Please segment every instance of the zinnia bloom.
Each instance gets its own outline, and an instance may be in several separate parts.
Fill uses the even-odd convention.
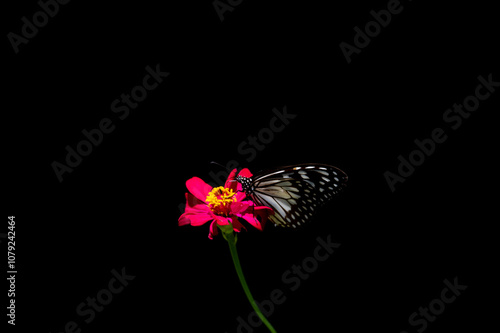
[[[242,187],[240,183],[235,180],[237,170],[235,168],[230,174],[224,186],[221,186],[213,188],[198,177],[193,177],[186,182],[186,186],[189,191],[186,195],[186,208],[184,213],[180,217],[178,221],[180,226],[189,224],[193,226],[199,226],[211,221],[209,234],[208,238],[213,239],[213,236],[218,234],[217,225],[221,226],[232,225],[234,231],[239,232],[245,227],[239,222],[238,218],[242,218],[256,228],[262,231],[269,215],[274,213],[271,208],[264,206],[256,206],[252,201],[244,200],[246,196],[242,191]],[[257,216],[261,217],[261,221],[257,220]]]

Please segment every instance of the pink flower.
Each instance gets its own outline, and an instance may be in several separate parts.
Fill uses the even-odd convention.
[[[211,220],[208,238],[213,239],[213,235],[218,235],[217,225],[221,226],[232,225],[234,231],[239,232],[245,227],[239,222],[238,218],[242,218],[256,228],[262,231],[269,215],[274,213],[271,208],[264,206],[256,206],[252,201],[244,200],[246,196],[242,191],[242,187],[240,183],[235,180],[237,170],[235,168],[230,174],[224,186],[213,188],[198,177],[193,177],[186,182],[186,186],[189,191],[186,195],[186,206],[185,211],[178,220],[179,226],[187,225],[198,226],[202,225]],[[257,220],[257,216],[261,217],[261,221]]]

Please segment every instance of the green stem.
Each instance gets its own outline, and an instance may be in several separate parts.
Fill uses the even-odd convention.
[[[258,316],[261,320],[272,333],[276,333],[276,331],[259,309],[257,304],[254,299],[249,289],[242,271],[236,247],[236,240],[232,231],[229,233],[225,233],[225,237],[228,242],[231,254],[238,277],[246,295],[252,307],[255,311]]]

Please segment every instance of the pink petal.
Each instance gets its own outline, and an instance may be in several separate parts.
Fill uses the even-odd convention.
[[[238,175],[240,175],[240,176],[248,178],[253,177],[253,175],[249,170],[248,168],[245,168],[241,170]]]
[[[242,187],[240,183],[238,183],[237,186],[237,191],[238,191],[235,196],[237,202],[243,201],[246,197],[246,196],[245,192],[242,191]]]
[[[218,225],[229,225],[231,220],[231,218],[215,215],[214,216],[214,217]]]
[[[267,221],[269,215],[273,215],[274,213],[273,209],[269,207],[265,206],[258,206],[254,207],[254,215],[256,215],[260,217],[261,218],[261,222],[262,228],[264,228]]]
[[[193,226],[199,226],[204,224],[209,221],[214,219],[213,215],[212,215],[208,213],[195,214],[191,213],[186,213],[182,214],[178,221],[179,221],[179,225],[182,226],[187,224],[191,224]]]
[[[188,217],[188,214],[184,213],[179,217],[178,221],[178,225],[181,226],[187,225],[191,223],[191,222]]]
[[[210,227],[209,236],[208,234],[209,239],[213,239],[213,236],[218,234],[218,230],[217,225],[229,225],[230,223],[230,218],[214,215],[215,220],[211,223]]]
[[[240,216],[251,207],[253,206],[253,202],[249,201],[238,201],[231,203],[231,213],[239,217],[242,217]]]
[[[186,205],[185,212],[188,213],[198,213],[211,211],[207,204],[198,199],[193,195],[191,193],[187,193],[185,194],[186,200]]]
[[[236,192],[238,183],[235,178],[236,178],[237,169],[236,168],[232,170],[227,179],[225,183],[225,188],[227,188],[231,189]]]
[[[215,219],[211,224],[210,226],[208,238],[212,240],[214,235],[217,235],[218,233],[217,225]]]
[[[238,194],[236,194],[236,198],[239,202],[240,201],[244,199],[246,195],[242,192],[242,186],[237,180],[236,182],[236,177],[237,169],[233,169],[229,175],[227,179],[225,184],[225,188],[228,188],[232,190]]]
[[[193,226],[200,226],[204,224],[209,221],[213,220],[214,218],[213,214],[207,213],[203,214],[194,214],[187,216],[190,219],[192,227]]]
[[[244,219],[254,227],[259,230],[262,231],[263,231],[263,227],[259,221],[256,218],[253,213],[247,213],[240,216]]]
[[[232,219],[232,224],[234,231],[239,232],[243,229],[247,229],[239,222],[238,218],[234,217]]]
[[[248,210],[241,216],[244,219],[253,226],[259,230],[262,231],[265,226],[265,224],[269,215],[273,213],[273,211],[271,208],[264,206],[258,206]],[[257,217],[258,215],[261,219],[260,223]]]
[[[193,177],[186,182],[186,187],[188,188],[189,192],[193,194],[196,198],[204,202],[205,202],[206,198],[208,194],[212,189],[212,187],[204,182],[203,180],[197,177]]]
[[[211,211],[207,205],[203,203],[191,194],[186,192],[186,205],[185,212],[179,217],[178,222],[179,226],[190,224],[196,226],[206,223],[208,220],[213,219]]]

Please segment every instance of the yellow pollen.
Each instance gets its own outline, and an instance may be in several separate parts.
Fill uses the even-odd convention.
[[[206,198],[206,201],[210,208],[215,214],[219,215],[228,216],[229,214],[229,207],[232,202],[236,202],[235,192],[231,189],[221,186],[219,187],[213,188],[211,192],[210,191]]]

